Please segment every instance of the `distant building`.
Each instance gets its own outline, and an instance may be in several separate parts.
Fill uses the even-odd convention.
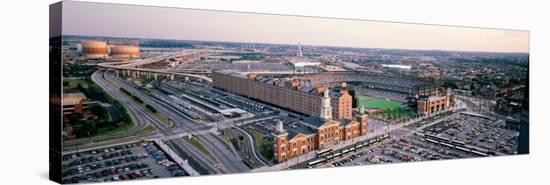
[[[418,66],[418,62],[414,59],[407,59],[402,61],[401,60],[401,65],[411,66],[410,67],[412,68],[410,69],[414,69]]]
[[[133,43],[121,42],[111,42],[95,40],[80,40],[81,50],[82,55],[87,58],[106,58],[109,56],[116,58],[140,58],[140,51],[139,46],[137,42]]]
[[[81,40],[80,42],[82,55],[87,58],[106,58],[108,55],[108,48],[107,43],[106,41],[86,40]]]
[[[407,65],[403,65],[391,64],[382,64],[382,67],[387,68],[397,69],[404,70],[409,70],[413,67]]]
[[[422,69],[417,71],[415,71],[415,76],[420,79],[430,79],[437,80],[441,79],[441,71],[439,68],[435,67],[427,67],[426,69]]]
[[[138,58],[140,57],[140,53],[139,46],[129,45],[114,45],[110,47],[110,54],[112,57],[119,58]]]
[[[86,96],[82,93],[64,93],[62,102],[63,108],[63,114],[66,115],[76,113],[83,113],[84,110],[87,109],[88,101]]]
[[[351,119],[352,107],[352,98],[348,91],[343,90],[339,92],[329,92],[324,86],[312,87],[299,80],[294,79],[260,78],[256,73],[248,73],[244,75],[221,71],[215,71],[212,73],[213,85],[214,87],[271,104],[305,114],[310,116],[323,117],[327,115],[323,108],[327,108],[326,103],[331,107],[331,117],[335,119]]]
[[[521,115],[520,120],[520,126],[518,142],[518,154],[529,154],[530,148],[530,144],[529,140],[530,136],[529,121],[529,77],[528,75],[526,86],[523,93],[523,99]]]
[[[496,104],[495,109],[500,113],[508,115],[514,114],[519,112],[522,110],[524,99],[523,101],[524,95],[522,91],[521,93],[515,94],[517,95],[503,97],[496,100]]]
[[[368,119],[367,115],[360,115],[354,120],[344,119],[340,120],[324,119],[320,117],[309,117],[304,120],[303,124],[309,127],[298,130],[284,130],[281,122],[278,123],[277,129],[274,133],[274,156],[277,162],[283,162],[302,155],[314,150],[322,150],[341,143],[348,140],[352,140],[357,137],[367,135]]]
[[[318,62],[311,61],[305,58],[300,57],[296,57],[294,58],[289,58],[289,61],[288,61],[291,66],[291,67],[295,68],[299,68],[310,67],[322,65],[320,64],[322,63]]]
[[[423,115],[431,114],[437,112],[446,110],[451,107],[454,106],[454,96],[451,90],[447,89],[440,93],[434,95],[428,96],[424,96],[420,97],[417,101],[417,113]]]
[[[303,57],[303,53],[302,50],[301,45],[302,44],[298,43],[298,51],[297,56],[299,57]]]

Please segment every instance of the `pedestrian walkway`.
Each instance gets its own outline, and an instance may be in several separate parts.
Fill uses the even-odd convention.
[[[178,155],[167,145],[159,139],[151,139],[149,140],[154,142],[164,151],[183,169],[191,176],[199,176],[200,174],[194,169],[189,165],[188,160],[185,160],[183,159]]]

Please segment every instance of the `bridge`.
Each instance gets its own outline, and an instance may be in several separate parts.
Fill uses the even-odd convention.
[[[215,133],[217,130],[217,128],[213,127],[212,128],[205,130],[201,130],[190,132],[183,132],[176,134],[168,136],[161,137],[160,139],[163,141],[167,141],[175,139],[187,137],[195,135],[202,135],[206,134]]]
[[[137,78],[142,76],[153,77],[156,79],[160,76],[164,76],[170,79],[170,80],[174,80],[176,75],[177,76],[189,77],[193,78],[207,81],[211,83],[212,79],[204,74],[210,74],[211,71],[207,70],[175,70],[159,69],[155,69],[140,67],[146,65],[164,61],[170,58],[187,58],[200,56],[206,53],[204,50],[185,50],[187,51],[180,52],[170,53],[145,59],[138,59],[128,62],[107,62],[98,64],[99,67],[107,69],[111,69],[115,71],[117,76],[122,75],[133,76],[131,77]]]

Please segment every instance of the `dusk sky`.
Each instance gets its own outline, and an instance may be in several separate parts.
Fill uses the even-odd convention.
[[[426,49],[468,51],[529,52],[529,33],[524,31],[456,27],[367,21],[305,17],[212,11],[123,5],[63,1],[63,35],[79,35],[170,39],[220,41],[269,43],[290,44],[316,45],[373,48],[418,49]]]

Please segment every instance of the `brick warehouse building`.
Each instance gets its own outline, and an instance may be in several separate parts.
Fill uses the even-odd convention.
[[[435,94],[437,95],[429,96],[424,96],[419,98],[417,102],[417,110],[418,114],[424,115],[431,114],[435,112],[442,111],[446,110],[451,107],[455,104],[454,100],[454,96],[451,90],[447,89],[448,90],[441,90],[442,92]]]
[[[280,163],[305,154],[311,151],[325,149],[345,141],[352,140],[357,137],[367,135],[368,119],[367,115],[362,115],[353,120],[346,119],[342,120],[327,120],[317,117],[310,117],[304,120],[304,124],[309,126],[308,128],[297,130],[284,130],[281,122],[278,123],[277,129],[273,134],[274,138],[273,142],[274,156],[275,160]]]
[[[367,131],[368,119],[366,114],[353,119],[352,104],[352,97],[347,89],[341,89],[337,91],[329,91],[329,89],[323,86],[313,87],[295,79],[285,78],[280,79],[274,78],[261,78],[254,73],[248,73],[245,75],[237,73],[215,71],[212,74],[213,83],[214,87],[244,96],[282,107],[311,116],[301,122],[304,127],[297,129],[283,129],[283,123],[279,122],[276,130],[273,134],[274,138],[274,154],[276,161],[282,162],[314,150],[321,150],[338,144],[347,140],[352,140],[356,137],[366,135]]]
[[[323,93],[327,90],[324,86],[314,87],[310,86],[298,80],[293,79],[260,78],[254,73],[249,73],[245,75],[234,73],[219,71],[212,72],[213,85],[214,87],[243,96],[255,99],[281,107],[312,116],[321,117],[321,106],[323,98]],[[348,91],[344,89],[337,92],[329,92],[330,102],[332,109],[332,117],[336,119],[352,119],[352,98]]]

